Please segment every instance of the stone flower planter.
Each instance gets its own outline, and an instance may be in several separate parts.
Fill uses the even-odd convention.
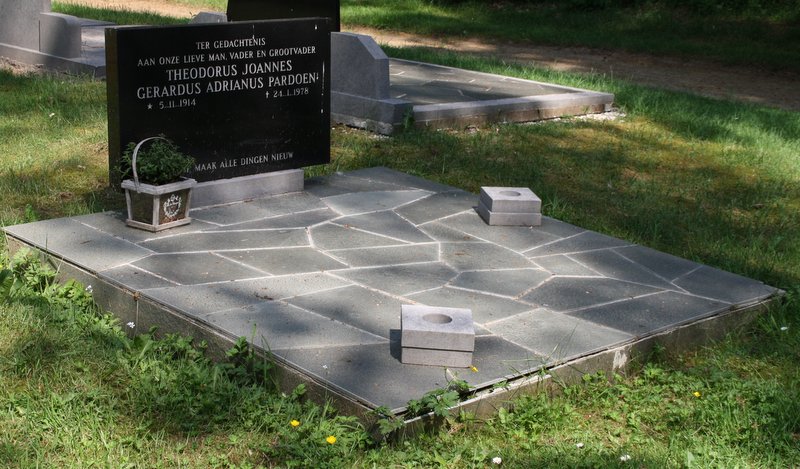
[[[157,161],[162,164],[159,168],[169,168],[149,175],[148,179],[160,181],[175,181],[156,185],[141,182],[137,170],[137,156],[143,144],[151,140],[163,140],[172,145],[165,137],[151,137],[141,141],[133,148],[131,158],[131,166],[133,178],[124,180],[121,185],[126,192],[127,214],[126,225],[133,227],[155,232],[191,223],[191,219],[188,215],[191,201],[191,191],[197,182],[193,179],[178,176],[186,169],[181,169],[181,163],[175,164],[168,164],[188,158],[177,151],[176,147],[172,146],[169,150],[159,152]]]
[[[126,225],[154,232],[190,223],[192,219],[188,216],[191,200],[191,190],[196,183],[195,179],[185,179],[180,181],[159,186],[141,183],[137,183],[133,180],[126,180],[122,182],[122,188],[126,190],[127,213]]]

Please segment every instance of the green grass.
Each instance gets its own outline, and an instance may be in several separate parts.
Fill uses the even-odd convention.
[[[181,24],[185,23],[189,20],[185,18],[177,18],[146,11],[121,10],[105,8],[98,8],[72,4],[68,4],[53,2],[52,7],[53,12],[71,15],[82,18],[89,18],[103,21],[107,21],[122,25],[164,25]]]
[[[800,19],[795,8],[793,15],[787,14],[778,19],[764,15],[745,17],[729,15],[715,11],[690,12],[672,7],[667,2],[624,8],[591,9],[570,7],[569,2],[534,2],[502,3],[473,1],[457,5],[421,0],[394,0],[390,1],[343,1],[342,6],[342,20],[344,24],[444,36],[483,37],[544,45],[591,47],[716,60],[734,64],[757,65],[780,70],[800,71],[800,47],[791,47],[800,45]]]
[[[681,354],[660,353],[637,365],[627,376],[587,377],[583,386],[565,386],[560,394],[518,398],[512,408],[481,424],[455,419],[442,429],[391,445],[370,445],[364,428],[298,396],[283,396],[262,385],[238,379],[229,367],[212,364],[181,338],[127,337],[111,318],[95,314],[78,285],[40,289],[8,286],[9,259],[0,258],[0,467],[233,467],[325,465],[351,467],[484,467],[500,456],[504,467],[791,467],[800,465],[800,221],[800,114],[641,87],[599,76],[578,76],[429,51],[392,49],[393,55],[613,92],[626,118],[610,122],[568,120],[531,125],[497,125],[447,131],[412,130],[389,139],[338,126],[332,131],[332,164],[308,169],[313,174],[383,165],[476,192],[481,185],[528,186],[543,198],[546,213],[572,223],[762,280],[789,291],[787,302],[770,310],[751,328],[707,349]],[[61,77],[17,77],[0,72],[0,225],[120,207],[122,196],[107,189],[105,84]],[[32,284],[49,277],[32,266],[26,271]],[[336,445],[323,442],[327,435],[337,435]],[[288,423],[295,418],[302,423],[299,432]]]

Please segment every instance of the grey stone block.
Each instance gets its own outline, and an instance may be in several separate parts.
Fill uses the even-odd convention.
[[[492,212],[517,213],[541,213],[541,199],[532,192],[529,188],[523,187],[481,187],[480,200],[487,209]]]
[[[293,169],[227,179],[197,183],[192,193],[193,207],[199,207],[224,204],[272,195],[303,191],[304,173],[302,169]]]
[[[406,347],[402,347],[401,352],[401,362],[405,364],[435,366],[454,368],[468,368],[472,365],[473,353],[458,351],[425,349]]]
[[[39,50],[44,53],[56,56],[68,58],[81,57],[81,33],[82,25],[80,20],[73,16],[56,13],[45,12],[39,15],[40,41]]]
[[[228,21],[226,13],[216,12],[200,12],[191,19],[190,23],[195,24],[221,23],[225,23]]]
[[[474,343],[475,333],[472,318],[472,314],[469,309],[427,306],[423,305],[401,305],[401,344],[404,349],[408,348],[470,352],[474,351]]]
[[[384,135],[390,135],[402,129],[404,120],[408,114],[413,113],[413,104],[404,100],[388,98],[378,99],[331,91],[331,120],[352,127],[361,128]]]
[[[241,251],[228,251],[220,255],[274,275],[280,275],[319,272],[338,269],[347,268],[348,266],[310,247],[280,247],[282,248]]]
[[[334,32],[331,36],[331,117],[334,121],[356,127],[363,128],[383,134],[391,134],[401,127],[405,116],[413,112],[413,105],[409,101],[390,98],[389,58],[371,37],[361,34]]]
[[[51,11],[51,0],[0,0],[0,43],[5,43],[16,46],[37,51],[39,50],[39,14]]]
[[[331,36],[331,91],[380,99],[389,98],[389,58],[371,36],[360,34],[341,32],[333,32]]]
[[[492,226],[536,226],[541,225],[542,218],[541,213],[522,213],[496,212],[489,210],[481,201],[476,208],[477,212],[486,223]]]

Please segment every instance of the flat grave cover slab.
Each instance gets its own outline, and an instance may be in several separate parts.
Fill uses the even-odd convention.
[[[5,227],[8,235],[50,253],[110,284],[121,286],[228,336],[244,336],[291,368],[368,407],[384,406],[400,412],[408,401],[447,384],[448,375],[443,368],[400,363],[401,304],[412,304],[471,309],[475,323],[474,370],[449,370],[479,389],[719,314],[758,303],[779,294],[779,290],[749,279],[545,217],[539,227],[487,226],[475,211],[479,196],[384,168],[371,168],[306,180],[306,191],[192,211],[193,224],[157,234],[125,227],[123,214],[110,212]]]

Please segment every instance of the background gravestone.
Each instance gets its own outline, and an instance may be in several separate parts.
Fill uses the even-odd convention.
[[[119,184],[122,152],[129,143],[162,134],[175,141],[182,150],[195,157],[197,163],[191,175],[200,183],[328,163],[330,158],[330,20],[326,18],[150,27],[129,27],[109,28],[106,33],[110,181],[113,187]]]
[[[28,49],[39,50],[39,17],[41,13],[51,11],[51,0],[0,0],[0,43],[10,44]]]
[[[227,14],[229,21],[243,21],[311,17],[327,17],[332,19],[332,31],[340,31],[340,0],[294,0],[290,1],[280,0],[229,0]]]

